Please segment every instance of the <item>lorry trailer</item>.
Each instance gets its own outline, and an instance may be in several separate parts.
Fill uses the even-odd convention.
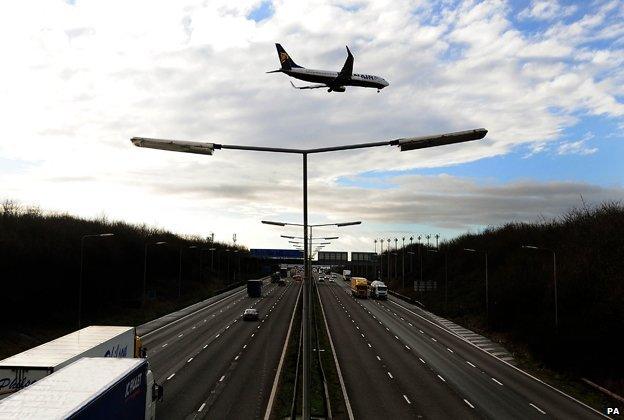
[[[254,298],[258,297],[262,297],[262,287],[263,283],[262,280],[248,280],[247,283],[247,292],[249,297]]]
[[[350,286],[351,290],[353,296],[362,298],[366,299],[368,294],[368,282],[366,278],[360,277],[352,277]]]
[[[0,419],[36,418],[41,419],[143,419],[150,420],[154,419],[156,401],[162,398],[162,387],[154,383],[153,376],[146,359],[112,358],[82,358],[73,363],[0,401]]]
[[[0,361],[0,398],[23,388],[62,368],[83,357],[97,357],[130,358],[139,357],[141,350],[140,340],[136,336],[135,327],[113,326],[89,326]]]

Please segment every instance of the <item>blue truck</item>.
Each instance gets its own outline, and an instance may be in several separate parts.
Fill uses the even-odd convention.
[[[134,358],[82,358],[73,363],[41,379],[29,386],[0,401],[0,418],[111,419],[154,420],[156,402],[162,398],[162,387],[155,383],[146,359]]]

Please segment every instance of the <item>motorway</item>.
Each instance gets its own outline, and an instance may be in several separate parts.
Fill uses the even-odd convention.
[[[156,381],[164,386],[164,400],[157,407],[158,418],[214,418],[245,419],[262,418],[265,412],[289,325],[300,288],[300,283],[288,282],[286,286],[265,283],[262,298],[248,298],[245,289],[232,293],[186,316],[142,336],[143,345],[148,348],[147,356]],[[241,316],[244,308],[257,308],[260,315],[260,321],[243,321]]]
[[[337,279],[335,283],[319,284],[318,288],[355,419],[400,418],[443,418],[542,419],[547,418],[570,419],[601,418],[600,414],[532,377],[494,357],[423,317],[415,307],[392,297],[385,301],[352,298],[348,283]]]

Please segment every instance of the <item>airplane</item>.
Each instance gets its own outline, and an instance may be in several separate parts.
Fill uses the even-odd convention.
[[[317,82],[318,84],[298,87],[291,82],[292,88],[301,89],[307,89],[328,88],[327,92],[346,92],[346,86],[354,86],[376,88],[378,92],[389,85],[387,81],[379,76],[353,73],[353,68],[354,58],[348,47],[346,47],[348,56],[340,72],[308,69],[306,69],[296,64],[280,44],[276,43],[277,52],[281,65],[281,69],[267,72],[268,73],[275,73],[279,72],[284,73],[291,77],[308,82]]]

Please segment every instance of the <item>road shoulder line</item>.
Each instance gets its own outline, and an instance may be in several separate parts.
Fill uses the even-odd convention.
[[[282,352],[273,384],[269,399],[265,413],[264,420],[269,420],[273,407],[274,400],[277,390],[286,353],[291,333],[294,320],[297,310],[299,303],[302,287],[300,286],[298,294],[296,299],[296,303],[290,322]]]

